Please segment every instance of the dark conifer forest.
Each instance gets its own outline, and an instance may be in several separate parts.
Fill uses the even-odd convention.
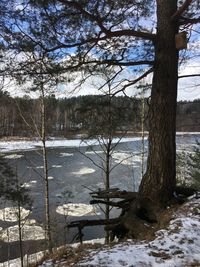
[[[53,95],[45,99],[47,108],[47,116],[46,120],[47,134],[50,136],[57,136],[68,137],[78,133],[87,133],[92,124],[95,125],[97,119],[103,121],[103,116],[105,115],[108,102],[106,96],[98,96],[92,95],[58,99]],[[12,98],[6,93],[1,92],[0,101],[0,137],[10,137],[14,136],[25,137],[37,137],[34,124],[36,124],[39,128],[41,119],[40,104],[40,100],[27,97],[19,98]],[[115,127],[116,131],[130,131],[137,132],[141,130],[141,100],[138,98],[132,98],[121,96],[112,98],[112,108],[117,126]],[[200,100],[196,100],[192,102],[179,102],[177,109],[177,131],[200,131],[200,125],[198,122],[200,119]],[[145,99],[145,123],[144,127],[145,131],[148,131],[148,99]]]

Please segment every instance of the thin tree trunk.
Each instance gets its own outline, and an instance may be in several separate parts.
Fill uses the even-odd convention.
[[[24,265],[23,260],[23,245],[22,236],[22,232],[21,217],[21,207],[19,199],[17,203],[18,207],[18,225],[19,239],[20,255],[21,267],[25,266]]]
[[[52,248],[51,231],[50,213],[49,202],[49,190],[48,171],[47,153],[46,144],[46,125],[45,121],[46,117],[45,100],[43,84],[41,84],[41,91],[42,95],[41,100],[41,135],[42,147],[43,161],[44,177],[44,181],[45,201],[45,231],[47,242],[48,249],[50,253],[52,252]]]
[[[110,152],[111,146],[111,142],[109,139],[106,155],[106,175],[105,188],[107,192],[110,188]],[[108,220],[109,220],[110,214],[110,208],[109,204],[106,204],[105,215],[105,219]],[[109,230],[105,230],[105,243],[108,244],[110,239],[110,235]],[[108,198],[106,198],[106,200],[108,203],[110,199]]]
[[[7,245],[8,243],[7,248],[7,262],[9,267],[10,265],[10,243],[9,232],[9,228],[6,229],[6,234],[8,239],[7,240]],[[4,223],[6,220],[6,209],[5,211],[6,205],[6,200],[4,203],[4,208],[3,217]]]
[[[155,64],[149,113],[149,152],[147,164],[147,170],[142,180],[139,191],[140,195],[149,197],[150,198],[161,203],[167,203],[172,197],[176,182],[175,178],[176,174],[175,168],[176,164],[176,145],[175,141],[176,119],[177,84],[178,76],[178,52],[175,47],[175,35],[179,29],[176,23],[171,21],[171,16],[177,11],[177,0],[157,0],[157,38],[155,42]]]

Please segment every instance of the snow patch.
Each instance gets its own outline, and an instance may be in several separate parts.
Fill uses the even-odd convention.
[[[113,153],[112,158],[116,161],[114,162],[122,164],[124,165],[133,166],[138,165],[138,162],[141,162],[141,156],[137,155],[132,154],[134,153],[117,152],[115,153]]]
[[[81,175],[90,174],[95,172],[95,169],[86,167],[81,168],[79,171],[73,172],[71,173],[74,175]]]
[[[55,178],[52,176],[48,176],[48,180],[53,180]]]
[[[26,225],[32,225],[36,224],[36,220],[34,219],[26,219],[25,222]]]
[[[88,155],[92,155],[104,153],[103,151],[86,151],[85,154]]]
[[[33,187],[37,182],[36,180],[31,180],[33,181],[23,183],[22,186],[22,187],[29,188]]]
[[[10,155],[4,156],[5,159],[18,159],[23,157],[23,155],[17,154],[12,154]]]
[[[42,147],[42,142],[40,141],[0,141],[0,152],[4,152],[21,151],[25,151],[30,150],[37,149]],[[99,145],[99,143],[95,140],[87,140],[87,142],[83,142],[80,139],[70,140],[63,139],[59,140],[54,139],[52,140],[47,140],[46,143],[46,147],[51,147],[49,148],[58,147],[84,147],[90,145]],[[141,140],[141,138],[139,137],[135,137],[131,138],[122,138],[119,143],[125,142],[129,142]],[[115,143],[119,142],[119,138],[114,138],[112,143]]]
[[[45,232],[43,228],[39,226],[33,225],[23,225],[22,230],[22,239],[23,241],[32,240],[40,240],[45,239]],[[19,240],[19,230],[18,225],[14,225],[3,230],[0,234],[0,239],[5,242],[14,242]]]
[[[24,151],[30,150],[37,149],[42,147],[42,142],[40,141],[0,141],[0,152]],[[46,143],[46,147],[51,147],[49,148],[58,147],[85,147],[89,145],[99,145],[99,143],[95,140],[86,140],[88,141],[83,143],[81,139],[70,140],[62,139],[60,140],[54,139],[51,140],[47,140]],[[129,142],[140,141],[142,137],[130,137],[132,138],[125,137],[120,140],[120,143]],[[180,135],[200,135],[200,132],[176,132],[177,136]],[[112,143],[116,143],[119,142],[119,138],[114,138]],[[145,140],[147,140],[147,137],[145,137]]]
[[[97,215],[96,209],[95,209],[93,205],[79,203],[75,204],[74,203],[70,203],[68,204],[64,204],[60,206],[57,207],[56,210],[57,213],[67,216],[73,216],[78,217],[88,215]]]
[[[181,211],[176,214],[167,229],[164,229],[157,232],[155,240],[149,242],[137,242],[131,241],[118,244],[111,248],[107,247],[99,251],[95,250],[91,251],[89,257],[82,261],[78,266],[103,266],[109,267],[136,266],[141,267],[145,266],[158,267],[171,267],[194,266],[199,266],[200,258],[200,223],[199,210],[200,200],[193,200],[181,207]]]
[[[17,222],[18,220],[18,208],[16,207],[5,207],[7,208],[0,209],[0,220],[10,222]],[[23,220],[30,214],[30,210],[25,209],[22,207],[20,208],[21,214],[21,220]]]
[[[63,157],[68,157],[73,156],[73,153],[60,153],[60,155],[58,156]]]
[[[45,167],[43,166],[36,166],[36,169],[43,169]],[[31,166],[30,168],[32,168]]]
[[[61,165],[52,165],[52,168],[61,168],[63,166]]]

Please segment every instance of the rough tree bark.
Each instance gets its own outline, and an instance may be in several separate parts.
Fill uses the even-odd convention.
[[[149,152],[147,164],[147,170],[142,180],[139,191],[139,194],[144,197],[146,196],[157,202],[164,203],[168,202],[172,197],[176,182],[175,178],[176,174],[175,168],[176,148],[175,140],[176,118],[177,84],[178,76],[178,52],[175,46],[175,35],[178,31],[178,24],[176,20],[172,21],[171,17],[177,11],[177,0],[157,0],[157,36],[155,42],[155,63],[153,80],[149,116]]]

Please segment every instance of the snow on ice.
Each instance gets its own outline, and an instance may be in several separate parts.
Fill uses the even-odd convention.
[[[68,216],[74,216],[79,217],[87,215],[97,215],[97,213],[95,207],[93,205],[78,203],[77,204],[73,203],[68,203],[70,204],[64,204],[60,206],[57,207],[56,212],[63,215]]]
[[[10,222],[17,222],[18,220],[18,208],[16,207],[6,207],[2,209],[0,209],[0,220]],[[22,207],[20,208],[21,212],[21,220],[23,220],[29,215],[31,211],[23,208]]]
[[[38,182],[35,180],[31,180],[33,181],[23,183],[22,186],[23,187],[27,188],[31,188]]]
[[[73,175],[81,175],[90,174],[95,172],[95,169],[86,167],[84,167],[79,170],[75,172],[72,172]]]
[[[23,151],[37,149],[42,147],[42,142],[40,141],[0,141],[0,152],[4,152]],[[50,148],[57,147],[81,147],[91,145],[98,145],[98,143],[96,143],[96,140],[88,140],[86,144],[79,139],[71,140],[64,139],[58,140],[54,139],[56,140],[47,140],[46,143],[46,147],[52,147]],[[125,142],[141,140],[141,138],[139,137],[135,137],[131,138],[122,138],[119,143]],[[112,143],[117,143],[119,140],[119,138],[114,138]]]
[[[23,241],[32,240],[41,240],[45,239],[45,232],[43,228],[39,226],[33,225],[23,225],[22,230],[22,239]],[[0,232],[0,239],[5,242],[14,242],[19,240],[19,229],[18,225],[13,225],[15,226],[11,226],[5,229]]]
[[[73,156],[73,153],[66,153],[62,152],[64,153],[60,153],[60,157],[68,157]]]

